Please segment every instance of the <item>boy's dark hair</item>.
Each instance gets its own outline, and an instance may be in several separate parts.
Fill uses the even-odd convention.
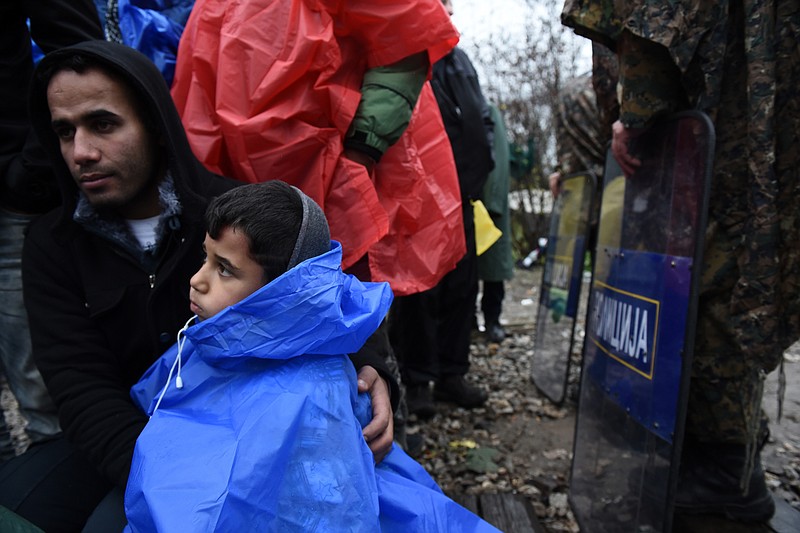
[[[270,282],[303,260],[327,252],[330,248],[330,239],[328,227],[320,208],[299,190],[281,181],[274,180],[262,183],[243,185],[230,190],[211,201],[206,212],[207,231],[211,238],[218,239],[223,229],[229,227],[242,232],[248,239],[250,257],[264,268],[265,281]]]

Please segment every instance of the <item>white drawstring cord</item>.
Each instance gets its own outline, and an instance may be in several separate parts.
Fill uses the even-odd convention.
[[[184,333],[191,323],[198,317],[195,315],[191,317],[179,331],[177,335],[177,356],[172,366],[171,367],[164,387],[153,410],[153,415],[159,409],[160,404],[168,389],[174,371],[177,365],[176,388],[179,389],[183,389],[183,381],[180,375],[181,369],[181,354],[186,338]]]

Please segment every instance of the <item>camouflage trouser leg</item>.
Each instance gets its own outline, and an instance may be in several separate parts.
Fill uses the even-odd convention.
[[[738,275],[735,252],[736,239],[712,224],[708,232],[694,350],[686,429],[688,435],[704,442],[722,442],[742,444],[754,444],[763,415],[761,401],[766,370],[762,362],[748,356],[747,347],[737,344],[730,318],[730,296]]]

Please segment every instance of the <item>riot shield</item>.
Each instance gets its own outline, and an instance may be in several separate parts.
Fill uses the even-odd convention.
[[[536,321],[536,332],[532,362],[531,377],[537,388],[553,402],[560,403],[564,400],[567,384],[583,275],[584,258],[594,204],[596,179],[593,173],[585,172],[563,177],[560,183],[560,191],[552,211]]]
[[[714,140],[713,125],[703,113],[679,114],[653,127],[640,139],[637,152],[643,164],[627,179],[609,154],[605,170],[595,263],[590,294],[570,484],[570,503],[583,532],[670,531],[689,380],[701,259]]]

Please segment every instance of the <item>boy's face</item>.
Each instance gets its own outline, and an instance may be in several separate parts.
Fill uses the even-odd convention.
[[[92,205],[100,209],[113,209],[125,218],[138,219],[156,216],[160,211],[158,185],[163,175],[158,160],[158,144],[148,132],[134,107],[132,95],[125,85],[96,68],[91,68],[82,73],[66,70],[56,73],[48,84],[47,95],[53,129],[58,137],[63,158],[77,185]]]
[[[190,281],[190,310],[202,320],[209,318],[226,308],[240,301],[265,285],[264,268],[249,256],[249,242],[246,236],[227,226],[221,232],[218,239],[213,239],[207,234],[204,243],[206,258],[202,266]]]

